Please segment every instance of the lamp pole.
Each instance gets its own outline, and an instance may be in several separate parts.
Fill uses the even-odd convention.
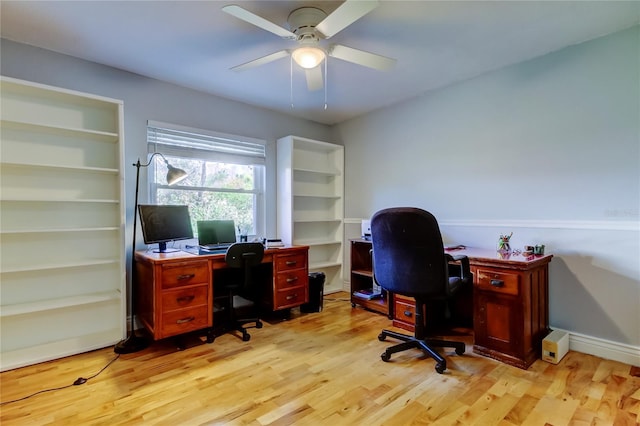
[[[135,269],[135,257],[138,207],[139,187],[139,182],[140,168],[149,166],[156,155],[161,156],[168,168],[167,177],[167,184],[172,185],[186,178],[187,174],[184,170],[173,167],[161,153],[157,152],[152,154],[149,160],[146,164],[141,164],[140,159],[132,165],[136,168],[136,180],[133,225],[133,232],[131,262],[131,270],[128,288],[128,300],[127,309],[131,317],[126,338],[117,343],[114,347],[114,352],[121,354],[134,353],[142,350],[149,346],[149,342],[148,338],[135,334],[134,295],[134,282],[136,274]]]

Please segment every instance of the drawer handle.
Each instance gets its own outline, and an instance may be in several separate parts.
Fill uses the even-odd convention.
[[[196,319],[195,318],[194,316],[190,316],[192,317],[183,318],[185,319],[180,319],[175,322],[178,324],[182,324],[190,322]]]
[[[287,261],[284,263],[288,266],[295,266],[297,263],[297,261]]]
[[[297,298],[297,294],[292,294],[294,295],[290,295],[286,296],[286,300],[291,300]]]
[[[410,311],[404,311],[404,315],[407,317],[412,317],[412,312]]]
[[[503,280],[493,279],[490,282],[491,286],[498,287],[502,287],[504,286],[504,282]]]
[[[290,277],[292,278],[287,278],[286,282],[289,283],[294,282],[298,280],[298,277]]]
[[[179,303],[188,303],[194,300],[195,296],[194,295],[190,295],[190,296],[179,297],[175,300]]]
[[[181,274],[183,275],[180,275],[176,278],[180,281],[190,279],[195,277],[195,274]]]

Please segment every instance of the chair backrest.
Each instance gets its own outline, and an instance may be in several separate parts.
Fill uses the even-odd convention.
[[[249,268],[256,266],[262,262],[264,255],[264,247],[262,243],[250,242],[241,242],[230,245],[226,253],[225,260],[228,267],[233,268]]]
[[[447,297],[448,274],[447,265],[441,234],[435,217],[430,213],[422,209],[407,207],[386,209],[376,212],[371,219],[374,276],[377,282],[385,289],[392,292],[413,297]]]

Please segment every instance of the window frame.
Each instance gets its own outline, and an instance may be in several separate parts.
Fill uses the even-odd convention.
[[[208,161],[222,163],[254,166],[254,186],[252,190],[215,187],[204,187],[173,185],[155,182],[156,173],[155,160],[148,166],[148,190],[150,203],[157,203],[158,190],[167,189],[199,192],[253,194],[254,198],[253,221],[255,228],[255,235],[249,234],[249,238],[254,238],[266,235],[266,140],[237,135],[228,134],[214,131],[149,120],[147,124],[147,159],[154,153],[158,152],[165,156]],[[241,152],[243,144],[262,146],[262,156],[237,154],[218,151],[213,145],[211,150],[204,148],[200,149],[188,147],[171,146],[150,141],[150,133],[154,129],[165,129],[170,131],[183,132],[221,140],[230,146],[236,145]]]

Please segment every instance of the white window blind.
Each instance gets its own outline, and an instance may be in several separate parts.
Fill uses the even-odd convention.
[[[194,129],[178,125],[149,121],[147,132],[149,152],[161,152],[165,155],[195,158],[227,163],[251,165],[265,165],[265,141],[257,139],[198,129]]]

